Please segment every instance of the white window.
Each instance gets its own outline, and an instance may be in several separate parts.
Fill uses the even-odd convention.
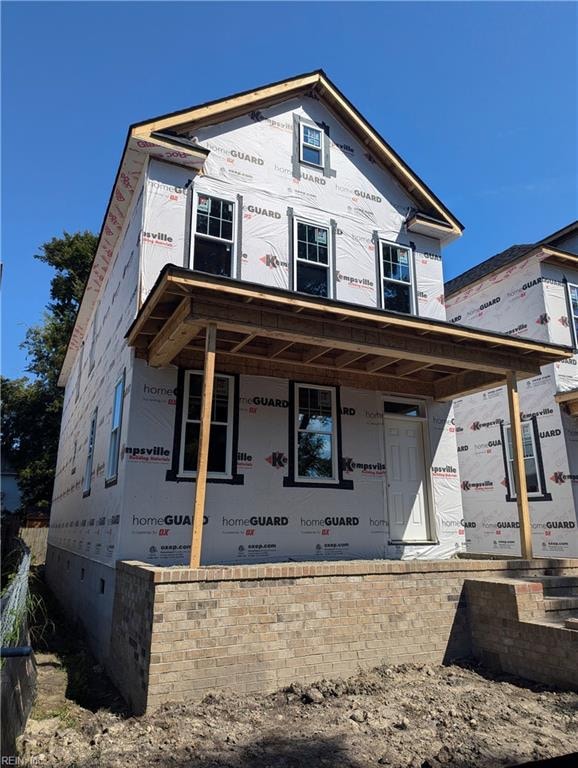
[[[571,331],[574,345],[578,346],[578,285],[568,283],[568,288],[570,304],[571,316],[570,320],[572,324],[572,328]]]
[[[208,462],[208,477],[230,478],[232,474],[232,452],[234,399],[234,379],[230,376],[216,374],[214,382]],[[180,475],[196,476],[199,442],[203,376],[201,372],[189,371],[185,373],[179,471]]]
[[[337,447],[337,431],[336,396],[335,389],[308,385],[296,384],[295,464],[296,470],[295,479],[299,481],[312,482],[338,482]]]
[[[95,409],[91,420],[88,441],[88,450],[84,476],[83,479],[83,495],[88,495],[91,489],[92,473],[94,453],[97,422],[97,417],[98,409]]]
[[[123,374],[116,384],[114,392],[110,439],[107,465],[106,482],[117,479],[118,470],[120,443],[123,408],[125,377],[124,371]]]
[[[75,474],[76,472],[76,465],[77,451],[78,443],[77,439],[74,439],[73,448],[72,465],[71,474]]]
[[[380,241],[380,263],[382,283],[382,303],[383,309],[410,314],[414,312],[413,281],[413,274],[411,252],[408,248]]]
[[[522,422],[522,439],[527,489],[528,495],[540,495],[542,492],[540,485],[538,470],[538,462],[534,432],[532,422]],[[511,426],[507,425],[505,428],[506,442],[505,447],[506,451],[508,478],[511,498],[517,496],[514,471],[514,463]]]
[[[216,275],[230,277],[234,275],[235,239],[235,202],[199,193],[196,197],[194,214],[195,228],[193,259],[193,268],[198,271]]]
[[[324,166],[323,158],[324,144],[324,134],[322,130],[302,122],[300,124],[300,161],[320,167]]]
[[[78,365],[75,393],[75,401],[78,401],[80,392],[81,379],[82,375],[83,360],[84,350],[84,340],[81,344],[79,352]]]
[[[296,219],[294,235],[294,289],[299,292],[322,297],[331,297],[331,262],[329,228]]]
[[[92,329],[91,342],[89,353],[89,373],[93,370],[95,363],[95,350],[97,333],[98,313],[98,305],[97,305],[94,313]]]

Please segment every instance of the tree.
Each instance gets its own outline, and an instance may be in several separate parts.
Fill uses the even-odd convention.
[[[27,352],[28,363],[27,370],[34,378],[2,379],[2,397],[3,403],[1,424],[3,449],[6,457],[18,473],[22,497],[22,507],[49,510],[52,496],[63,398],[63,390],[56,384],[97,245],[98,239],[93,233],[86,231],[73,234],[64,232],[62,238],[54,238],[42,246],[36,258],[54,268],[56,273],[51,282],[50,300],[42,324],[29,328],[22,346]]]

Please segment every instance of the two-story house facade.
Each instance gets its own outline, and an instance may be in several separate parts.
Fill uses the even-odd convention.
[[[449,321],[492,330],[499,329],[513,335],[578,347],[578,225],[576,221],[535,244],[515,245],[478,265],[446,284],[446,306]],[[578,556],[578,421],[578,358],[574,356],[543,367],[541,373],[520,383],[524,455],[534,552],[542,556]],[[456,400],[454,407],[466,535],[468,552],[515,554],[519,551],[519,524],[516,505],[516,484],[512,472],[511,433],[505,387],[497,387]]]
[[[47,558],[48,580],[76,614],[94,617],[89,630],[96,644],[106,645],[116,561],[131,558],[159,565],[216,564],[355,558],[447,558],[465,547],[452,399],[462,394],[537,373],[541,365],[572,355],[566,347],[464,328],[446,321],[441,248],[460,235],[463,226],[321,72],[316,72],[131,126],[103,224],[98,249],[61,374],[66,390]]]

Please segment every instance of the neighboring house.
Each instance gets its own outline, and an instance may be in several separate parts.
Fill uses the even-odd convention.
[[[446,306],[449,321],[490,330],[502,330],[513,336],[578,347],[578,225],[577,221],[534,244],[513,246],[446,283]],[[527,379],[519,385],[523,424],[524,454],[535,553],[544,556],[578,556],[577,504],[578,498],[578,358],[575,356],[543,367],[540,376]],[[515,480],[512,474],[512,448],[506,389],[499,387],[465,397],[454,403],[467,545],[467,551],[514,554],[519,551],[519,539]]]
[[[2,513],[13,513],[19,510],[21,502],[21,494],[18,482],[18,474],[6,459],[2,456],[1,465],[1,478],[0,505]]]
[[[441,248],[462,233],[462,225],[320,71],[131,126],[102,227],[99,244],[60,376],[65,395],[47,559],[47,578],[72,612],[84,618],[92,645],[106,655],[117,560],[134,559],[162,565],[368,558],[447,558],[465,547],[452,401],[455,395],[537,373],[539,366],[572,354],[567,348],[465,329],[445,321]]]

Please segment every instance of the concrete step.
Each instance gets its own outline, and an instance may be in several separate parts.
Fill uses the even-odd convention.
[[[578,597],[578,577],[539,577],[530,579],[532,581],[542,583],[545,596],[562,597]]]
[[[578,597],[569,597],[545,596],[544,603],[545,613],[555,613],[558,615],[568,615],[569,617],[574,613],[578,613]]]
[[[565,628],[574,630],[578,631],[578,617],[571,617],[565,619],[564,624]]]

